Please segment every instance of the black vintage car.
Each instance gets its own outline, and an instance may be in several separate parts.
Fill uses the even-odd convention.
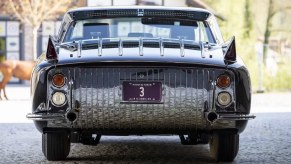
[[[252,119],[256,116],[249,115],[251,103],[251,87],[249,74],[243,62],[236,54],[234,37],[228,42],[224,42],[214,15],[206,10],[194,8],[142,7],[109,7],[81,8],[68,11],[64,17],[58,36],[49,38],[47,51],[39,57],[32,76],[32,113],[28,114],[27,118],[34,120],[36,127],[42,134],[42,150],[48,160],[62,160],[68,156],[70,149],[70,143],[81,143],[89,145],[97,145],[102,135],[140,135],[171,134],[179,136],[182,144],[188,145],[203,144],[209,144],[212,155],[217,161],[231,161],[236,157],[239,147],[239,134],[245,129],[248,119]]]

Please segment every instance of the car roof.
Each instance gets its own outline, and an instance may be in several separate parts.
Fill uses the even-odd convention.
[[[95,7],[83,7],[69,10],[67,13],[70,15],[73,20],[84,19],[89,19],[95,17],[119,17],[124,16],[124,17],[128,16],[133,17],[151,16],[164,17],[169,18],[167,17],[180,18],[190,18],[200,20],[205,20],[211,16],[213,14],[207,10],[199,8],[189,7],[176,7],[154,6],[101,6],[103,7],[97,6],[93,6]],[[139,15],[139,11],[145,14]],[[114,11],[118,11],[119,12],[114,12]]]
[[[90,7],[81,7],[69,10],[68,12],[86,11],[95,10],[102,10],[119,9],[154,9],[165,10],[188,11],[206,12],[211,13],[208,10],[200,8],[190,7],[176,7],[158,6],[90,6],[92,7],[88,6]]]

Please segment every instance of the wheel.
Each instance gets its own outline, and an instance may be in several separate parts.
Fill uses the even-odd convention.
[[[234,160],[237,155],[239,147],[239,136],[238,134],[228,133],[213,133],[209,143],[210,147],[210,152],[213,157],[216,161],[221,161],[230,162]]]
[[[68,155],[70,151],[70,137],[68,133],[64,132],[48,132],[50,133],[46,133],[42,134],[42,149],[44,156],[48,159],[46,160],[52,161],[65,160]]]

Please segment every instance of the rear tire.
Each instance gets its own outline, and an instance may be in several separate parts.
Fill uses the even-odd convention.
[[[68,133],[66,132],[48,132],[50,133],[46,133],[42,134],[42,149],[44,156],[48,159],[46,160],[53,161],[64,160],[69,155],[70,149],[70,137]]]
[[[237,155],[239,148],[239,136],[238,134],[228,133],[214,133],[211,138],[209,143],[210,147],[210,152],[213,158],[217,161],[221,161],[230,162],[234,160]]]

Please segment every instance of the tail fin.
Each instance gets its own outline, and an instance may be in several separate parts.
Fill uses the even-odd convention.
[[[53,64],[53,62],[57,62],[58,58],[58,54],[56,50],[55,42],[52,37],[53,36],[49,36],[48,45],[47,47],[46,58],[48,61],[48,62],[52,62]]]
[[[234,35],[228,44],[228,46],[226,48],[224,55],[224,60],[227,62],[235,62],[237,57],[236,52],[235,39]]]

